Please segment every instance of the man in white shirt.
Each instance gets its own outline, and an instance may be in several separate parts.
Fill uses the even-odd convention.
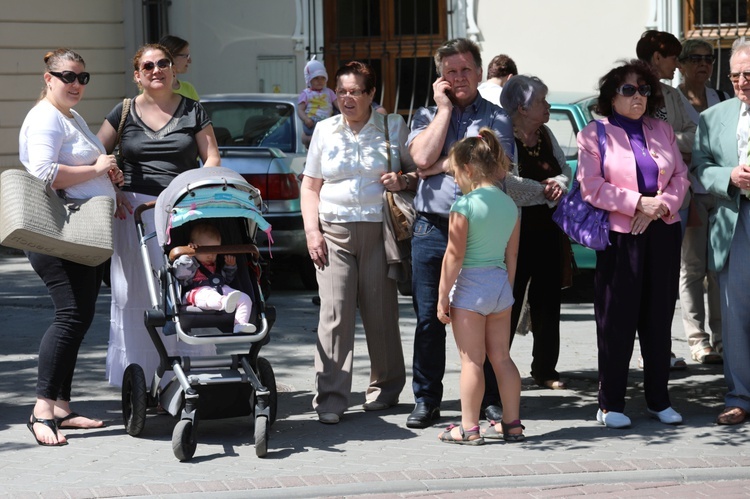
[[[478,87],[479,92],[483,98],[501,107],[500,101],[500,97],[503,87],[512,76],[519,74],[515,63],[508,55],[502,54],[493,58],[490,62],[487,69],[487,80]]]

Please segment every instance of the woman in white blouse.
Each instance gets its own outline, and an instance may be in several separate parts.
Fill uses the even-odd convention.
[[[321,423],[336,424],[347,408],[351,385],[356,309],[360,310],[370,357],[370,383],[366,391],[364,409],[369,411],[386,409],[396,404],[405,382],[405,369],[398,322],[397,281],[388,278],[382,226],[384,191],[415,190],[417,181],[414,164],[405,145],[408,133],[405,123],[399,115],[382,115],[373,111],[371,106],[375,92],[375,75],[368,65],[355,61],[342,66],[336,74],[336,93],[341,114],[322,121],[316,126],[309,149],[302,184],[301,203],[309,254],[316,266],[321,304],[315,362],[317,391],[312,403]],[[393,172],[388,173],[385,126],[389,131]]]
[[[71,108],[81,100],[90,76],[80,55],[62,47],[45,55],[44,87],[40,99],[27,115],[21,128],[19,139],[19,159],[30,173],[51,183],[52,188],[63,191],[72,198],[89,198],[101,195],[115,197],[113,182],[119,184],[124,180],[114,157],[106,154],[103,146],[78,113]],[[45,283],[55,308],[55,319],[42,338],[39,353],[39,363],[35,405],[27,426],[39,445],[52,446],[66,445],[67,441],[61,430],[71,428],[82,429],[102,427],[104,422],[76,414],[70,407],[71,388],[79,347],[94,317],[96,301],[102,276],[103,266],[91,267],[55,257],[26,251],[30,264]]]

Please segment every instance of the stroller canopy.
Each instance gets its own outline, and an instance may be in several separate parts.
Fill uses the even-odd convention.
[[[261,201],[259,191],[231,169],[222,167],[204,167],[186,171],[177,176],[157,198],[155,209],[155,229],[158,242],[162,247],[170,243],[170,229],[198,219],[231,217],[251,219],[259,228],[270,236],[271,226],[263,217],[260,211]]]

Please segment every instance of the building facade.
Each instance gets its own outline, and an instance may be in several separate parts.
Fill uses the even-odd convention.
[[[430,102],[435,71],[431,53],[446,39],[469,36],[480,44],[484,63],[503,52],[513,57],[521,73],[539,76],[555,94],[593,95],[599,78],[619,60],[635,57],[635,45],[643,30],[651,28],[670,31],[680,38],[705,37],[719,48],[717,75],[727,73],[728,50],[733,40],[747,31],[748,0],[632,0],[626,5],[599,0],[299,0],[59,0],[30,0],[6,3],[0,14],[0,86],[0,169],[18,166],[18,132],[24,117],[42,90],[43,53],[61,45],[81,52],[93,77],[78,110],[96,131],[108,111],[123,97],[136,95],[131,58],[138,46],[168,33],[189,39],[192,62],[189,72],[181,77],[195,85],[199,93],[270,92],[298,93],[304,84],[302,68],[312,56],[325,62],[331,80],[338,65],[354,58],[370,62],[379,76],[376,98],[390,111],[396,111],[408,118],[417,108]]]

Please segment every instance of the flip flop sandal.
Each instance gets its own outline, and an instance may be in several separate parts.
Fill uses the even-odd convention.
[[[26,425],[27,427],[34,437],[37,443],[42,446],[63,446],[68,444],[67,440],[64,442],[46,443],[39,439],[33,429],[33,425],[38,423],[47,426],[57,437],[58,431],[56,421],[53,419],[42,419],[38,418],[32,414],[31,419]]]
[[[478,425],[466,430],[460,425],[454,425],[450,424],[438,437],[442,442],[466,445],[483,445],[485,442],[483,436],[480,434]],[[458,427],[461,438],[460,440],[456,439],[451,435],[451,430]]]
[[[95,421],[100,421],[98,420],[86,417],[74,412],[72,412],[65,417],[59,418],[55,418],[56,423],[59,429],[96,429],[106,427],[106,423],[101,426],[94,427],[75,425],[71,425],[63,426],[63,423],[68,421],[77,417],[83,417],[90,420]]]

